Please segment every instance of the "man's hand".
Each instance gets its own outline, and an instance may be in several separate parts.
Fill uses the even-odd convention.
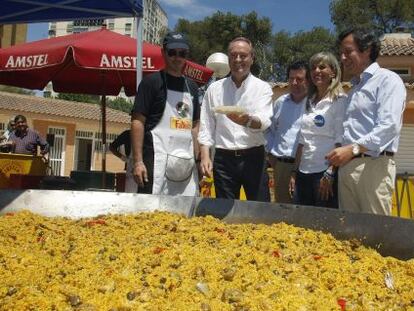
[[[347,145],[345,146],[339,147],[334,149],[327,154],[326,157],[330,164],[331,165],[338,167],[342,166],[348,163],[353,157],[352,149],[352,145]]]
[[[147,183],[148,181],[148,176],[146,167],[144,163],[145,162],[139,161],[134,164],[133,174],[135,182],[141,187],[144,187],[144,183]]]
[[[244,114],[232,113],[226,115],[230,120],[242,126],[246,126],[247,123],[249,119],[249,115],[248,114]]]
[[[212,177],[213,173],[212,174],[213,165],[211,159],[208,157],[209,158],[201,159],[200,165],[201,173],[204,176],[208,177]]]

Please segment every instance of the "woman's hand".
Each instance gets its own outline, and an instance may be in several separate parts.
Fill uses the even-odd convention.
[[[294,172],[292,172],[292,174],[290,178],[289,185],[288,190],[289,188],[289,194],[291,198],[293,198],[295,190],[296,180],[296,173]]]
[[[329,200],[329,198],[333,196],[333,180],[334,180],[332,176],[329,176],[325,174],[324,175],[320,180],[319,187],[319,193],[321,200],[325,201]]]

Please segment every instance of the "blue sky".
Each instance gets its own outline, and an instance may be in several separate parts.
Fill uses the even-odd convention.
[[[258,13],[259,17],[269,17],[272,23],[274,32],[285,30],[294,33],[301,30],[309,30],[317,26],[328,28],[333,30],[334,28],[330,20],[329,7],[330,0],[158,0],[162,7],[167,13],[169,21],[169,27],[173,28],[180,17],[191,21],[200,20],[212,14],[217,11],[228,12],[238,15],[246,14],[254,10]],[[47,38],[47,24],[30,24],[28,32],[28,41],[38,40],[43,38]]]
[[[330,0],[158,0],[161,5],[168,15],[169,21],[169,27],[171,28],[175,25],[178,18],[182,18],[193,21],[202,19],[212,14],[217,11],[228,12],[238,15],[246,14],[254,10],[258,13],[260,17],[269,17],[273,24],[273,31],[287,30],[292,32],[296,32],[302,30],[309,30],[317,26],[322,26],[330,29],[334,28],[330,20],[329,8]]]

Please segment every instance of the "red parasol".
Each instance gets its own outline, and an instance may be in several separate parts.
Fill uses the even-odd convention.
[[[56,92],[63,92],[102,95],[118,95],[122,86],[128,96],[134,95],[136,90],[136,39],[104,29],[95,31],[86,32],[37,41],[14,46],[0,50],[0,84],[11,85],[31,89],[43,89],[50,80]],[[159,46],[143,42],[143,73],[145,74],[157,71],[164,67],[164,63]],[[188,61],[184,70],[185,74],[200,84],[206,83],[214,71],[203,66]]]

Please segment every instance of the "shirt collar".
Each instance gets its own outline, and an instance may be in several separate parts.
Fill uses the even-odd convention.
[[[247,77],[243,80],[240,87],[243,87],[248,81],[252,75],[250,72]],[[236,89],[237,87],[231,76],[229,76],[229,78],[232,84]]]
[[[359,77],[359,79],[357,78],[353,78],[352,77],[351,82],[353,86],[357,85],[360,81],[365,81],[367,80],[374,75],[377,70],[381,68],[377,62],[374,62],[368,66],[361,74]]]
[[[299,105],[304,103],[305,101],[306,103],[307,97],[306,95],[300,102],[293,101],[295,100],[293,98],[290,92],[289,95],[289,100],[294,103]]]

